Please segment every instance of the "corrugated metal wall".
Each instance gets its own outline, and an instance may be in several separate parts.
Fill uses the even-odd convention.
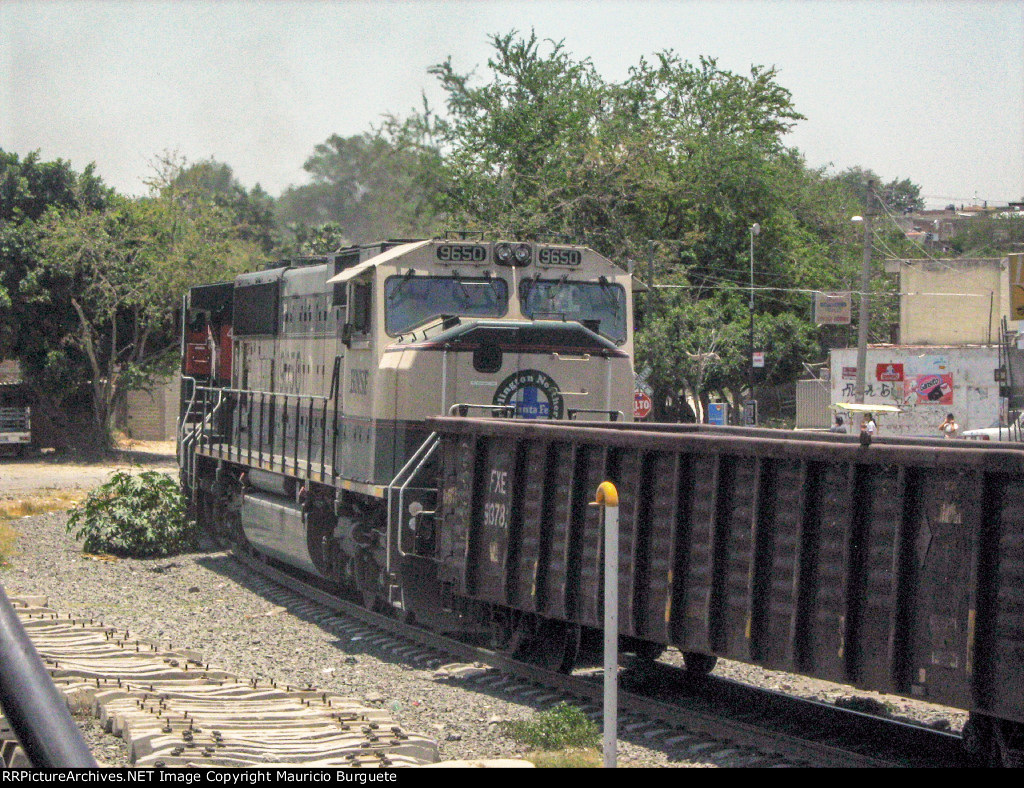
[[[830,401],[830,392],[826,383],[819,380],[802,380],[796,382],[796,429],[829,428],[831,419],[828,408]]]

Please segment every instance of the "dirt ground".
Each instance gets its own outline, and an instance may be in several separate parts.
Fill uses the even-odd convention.
[[[176,475],[175,441],[148,442],[144,441],[127,441],[122,443],[110,458],[102,461],[83,461],[64,455],[46,454],[14,458],[0,457],[0,500],[9,500],[38,495],[57,490],[88,490],[109,480],[111,474],[118,470],[138,471],[153,469]]]

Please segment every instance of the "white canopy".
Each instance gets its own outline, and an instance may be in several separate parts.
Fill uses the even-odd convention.
[[[428,240],[399,245],[349,268],[344,269],[333,277],[327,280],[327,284],[343,283],[379,265],[393,260],[407,253],[415,250],[432,242]]]
[[[835,403],[829,407],[835,409],[842,410],[853,413],[902,413],[902,409],[896,406],[879,404],[841,403]]]

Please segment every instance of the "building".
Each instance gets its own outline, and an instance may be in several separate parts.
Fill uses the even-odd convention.
[[[168,378],[154,380],[149,389],[128,392],[125,402],[116,415],[115,427],[133,440],[153,441],[173,440],[176,436],[180,382],[179,374],[175,373]]]
[[[1005,258],[959,259],[896,259],[885,261],[886,272],[899,274],[900,312],[898,340],[900,344],[923,345],[990,344],[998,340],[1001,317],[1008,316],[1008,267]]]
[[[898,406],[904,411],[896,416],[876,417],[882,435],[894,436],[940,437],[937,427],[947,413],[953,412],[962,430],[997,426],[1008,419],[1008,400],[997,370],[1006,366],[1002,356],[1004,349],[996,345],[874,345],[868,347],[864,402]],[[830,392],[832,402],[855,402],[857,348],[845,348],[831,351]],[[1010,360],[1015,370],[1024,370],[1024,353],[1014,348]]]
[[[884,434],[935,437],[940,420],[951,411],[963,430],[999,426],[1017,414],[1024,392],[1024,338],[1019,332],[1024,325],[1024,254],[1002,258],[888,261],[887,270],[899,272],[900,311],[899,344],[868,346],[864,402],[899,406],[904,412],[884,425]],[[857,372],[857,348],[845,348],[831,351],[828,379],[831,403],[854,401]],[[1004,324],[1010,329],[1005,336],[1002,330]]]

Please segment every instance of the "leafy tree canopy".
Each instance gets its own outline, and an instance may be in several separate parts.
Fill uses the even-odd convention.
[[[389,237],[420,237],[434,235],[440,221],[440,199],[444,189],[444,171],[440,152],[431,139],[431,113],[425,106],[423,112],[404,122],[390,117],[381,128],[351,138],[333,135],[319,145],[303,167],[312,178],[311,184],[287,188],[277,203],[277,221],[291,231],[281,248],[287,253],[303,253],[301,248],[312,228],[337,227],[326,231],[348,242],[366,243]]]
[[[696,411],[712,389],[738,399],[749,370],[750,229],[755,222],[762,227],[754,248],[755,347],[770,350],[763,383],[779,380],[800,370],[800,360],[821,355],[825,349],[810,321],[812,290],[850,286],[860,254],[856,229],[848,222],[858,202],[845,181],[807,167],[801,155],[785,146],[784,137],[802,118],[773,69],[754,65],[746,75],[724,70],[710,57],[691,64],[669,50],[636,65],[620,84],[602,80],[589,59],[574,59],[563,44],[513,32],[492,37],[493,53],[483,77],[460,74],[449,59],[431,69],[447,94],[447,113],[435,126],[449,164],[446,210],[455,224],[501,236],[567,239],[590,245],[619,262],[631,261],[659,287],[641,304],[644,323],[637,340],[637,367],[650,367],[659,395],[688,397]]]
[[[73,193],[102,195],[102,199],[51,199],[34,221],[5,227],[24,252],[20,267],[10,279],[9,291],[18,317],[18,343],[12,347],[37,393],[47,401],[46,413],[73,411],[85,404],[92,416],[84,431],[75,430],[77,440],[100,447],[108,442],[114,409],[129,389],[143,386],[153,372],[174,362],[177,339],[174,318],[182,293],[193,284],[221,280],[253,266],[262,255],[257,244],[240,238],[230,207],[217,205],[215,200],[197,197],[178,167],[159,172],[149,197],[134,200],[95,188],[90,173],[66,178],[77,185]]]

